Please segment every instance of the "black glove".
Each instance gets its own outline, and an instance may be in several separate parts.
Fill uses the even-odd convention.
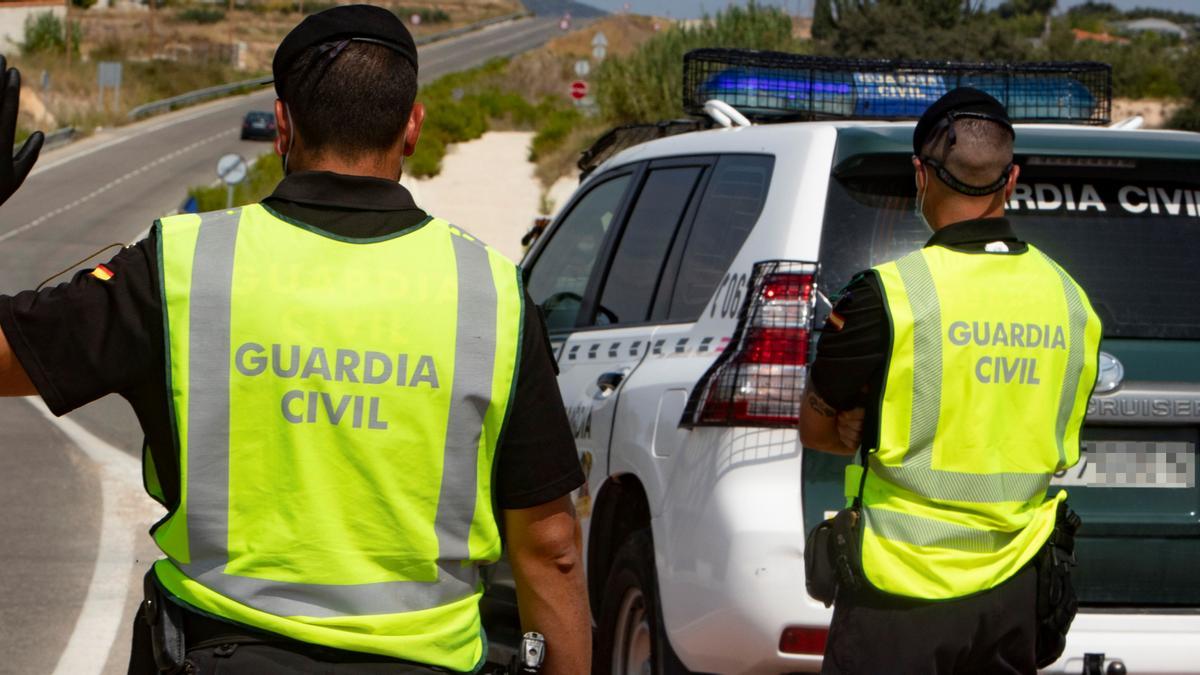
[[[19,107],[20,75],[17,69],[8,69],[6,59],[0,55],[0,139],[0,204],[6,202],[8,198],[14,194],[28,175],[36,161],[44,140],[44,134],[38,130],[32,133],[17,152],[13,154],[16,126]]]

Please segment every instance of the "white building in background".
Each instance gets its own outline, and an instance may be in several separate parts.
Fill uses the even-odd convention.
[[[24,40],[24,30],[26,18],[33,15],[50,12],[61,18],[65,18],[68,6],[64,0],[0,0],[0,52],[9,53],[17,51]]]
[[[1189,36],[1188,30],[1171,21],[1157,18],[1145,18],[1141,19],[1121,22],[1117,24],[1122,32],[1131,33],[1153,32],[1166,36],[1172,36],[1186,41]]]

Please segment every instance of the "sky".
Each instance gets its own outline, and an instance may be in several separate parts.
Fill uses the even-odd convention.
[[[731,4],[746,5],[748,0],[581,0],[582,2],[610,11],[619,11],[628,3],[632,12],[674,18],[697,18],[706,12],[712,13]],[[1200,13],[1200,0],[1105,0],[1122,9],[1132,9],[1138,7],[1150,7]],[[768,4],[786,7],[790,12],[811,15],[813,0],[759,0],[761,4]],[[1058,0],[1060,9],[1083,3],[1084,0]],[[994,6],[1000,4],[1001,0],[985,0],[986,6]]]

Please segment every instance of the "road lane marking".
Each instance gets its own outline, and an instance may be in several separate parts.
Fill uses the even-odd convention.
[[[481,51],[485,52],[498,45],[509,45],[537,32],[546,30],[552,24],[535,21],[532,25],[528,26],[523,30],[510,32],[495,36],[495,39],[485,42],[481,42],[468,46],[467,49],[471,49],[477,54]],[[462,58],[462,50],[456,50],[441,58],[430,58],[421,62],[420,67],[424,70],[434,69],[447,62]],[[484,56],[484,62],[493,58],[503,58],[499,55],[488,56]],[[434,77],[440,77],[440,73]]]
[[[23,233],[39,227],[52,218],[83,204],[108,191],[120,184],[151,169],[204,145],[224,137],[237,133],[238,129],[229,129],[175,150],[116,179],[71,202],[45,214],[27,223],[0,236],[0,244]]]
[[[150,126],[143,128],[139,125],[133,125],[117,128],[122,135],[76,153],[37,167],[30,173],[31,177],[50,170],[127,141],[142,138],[147,134],[223,111],[260,94],[260,92],[221,100],[219,105],[215,104],[172,119],[158,121]]]
[[[135,534],[154,523],[160,508],[142,491],[139,461],[97,437],[72,419],[55,417],[38,397],[25,397],[26,401],[63,433],[96,467],[100,473],[102,513],[97,555],[91,579],[73,630],[54,670],[54,675],[100,675],[116,642],[121,627],[128,621],[125,611],[136,563]]]

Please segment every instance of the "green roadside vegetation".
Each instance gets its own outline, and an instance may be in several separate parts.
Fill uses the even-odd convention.
[[[657,34],[628,56],[610,58],[601,65],[595,79],[597,102],[604,120],[612,125],[639,122],[651,122],[683,116],[681,96],[683,55],[688,51],[702,47],[759,49],[805,53],[812,50],[809,42],[800,40],[795,34],[792,17],[778,8],[761,6],[752,2],[746,7],[732,7],[699,24],[675,25]]]
[[[528,159],[539,164],[557,157],[573,129],[580,123],[582,116],[565,97],[546,95],[532,103],[528,95],[514,89],[522,80],[520,68],[508,59],[495,59],[479,67],[445,76],[422,88],[417,98],[427,106],[428,112],[416,153],[405,161],[405,174],[419,178],[427,178],[439,174],[448,145],[477,139],[489,130],[526,130],[535,132]],[[261,156],[250,169],[247,180],[235,192],[235,203],[240,205],[257,201],[268,195],[282,177],[279,160],[272,152]],[[189,191],[202,211],[223,208],[226,202],[225,186],[198,186]],[[561,174],[556,172],[550,182]]]
[[[273,152],[267,152],[258,156],[250,166],[246,179],[235,187],[233,204],[239,206],[254,203],[259,201],[270,194],[283,177],[281,158]],[[192,187],[187,194],[197,200],[198,210],[202,212],[218,210],[226,208],[228,196],[227,187],[223,184]]]
[[[1200,41],[1196,38],[1200,15],[1142,8],[1124,12],[1110,3],[1090,1],[1056,13],[1056,0],[1009,0],[987,11],[978,3],[964,3],[960,0],[816,0],[812,30],[814,50],[817,54],[852,57],[990,61],[1094,60],[1113,65],[1113,97],[1133,99],[1178,99],[1184,106],[1166,126],[1200,130],[1200,76]],[[1192,34],[1189,40],[1151,32],[1131,32],[1122,24],[1139,18],[1158,18],[1173,21]]]
[[[810,36],[784,10],[752,3],[745,7],[731,7],[703,21],[658,26],[601,63],[590,76],[597,107],[589,114],[582,113],[565,95],[566,85],[575,78],[572,63],[588,53],[588,44],[597,26],[579,32],[573,45],[556,44],[573,39],[568,36],[551,43],[548,48],[443,77],[420,90],[419,98],[429,109],[417,153],[406,162],[406,173],[421,178],[437,175],[448,146],[478,138],[488,130],[527,129],[535,132],[529,159],[537,164],[537,174],[545,186],[573,172],[578,154],[614,125],[682,118],[682,56],[698,47],[733,47],[864,58],[947,59],[981,61],[1094,60],[1112,63],[1114,97],[1175,99],[1183,103],[1167,126],[1200,131],[1200,40],[1185,41],[1150,33],[1122,34],[1120,22],[1153,15],[1171,19],[1188,28],[1200,28],[1200,16],[1140,9],[1124,12],[1108,4],[1089,2],[1055,15],[1055,0],[1010,0],[991,10],[959,0],[817,0]],[[239,204],[267,195],[279,176],[277,163],[261,160],[251,171],[250,185],[238,193]],[[223,187],[194,189],[202,208],[223,208],[225,193]],[[610,25],[603,29],[610,35],[628,32]]]
[[[95,7],[96,0],[69,0],[66,20],[47,11],[32,15],[24,27],[19,53],[6,53],[10,65],[20,68],[24,77],[20,136],[38,128],[47,131],[73,126],[79,135],[129,122],[128,111],[139,105],[208,87],[251,79],[269,73],[272,55],[281,38],[306,15],[335,6],[338,0],[239,0],[214,4],[200,0],[151,0],[153,9],[125,3],[109,8]],[[518,0],[406,0],[384,4],[408,23],[418,16],[411,29],[418,37],[426,36],[519,9]],[[97,82],[97,62],[120,62],[123,67],[119,101],[107,92],[101,105]]]

